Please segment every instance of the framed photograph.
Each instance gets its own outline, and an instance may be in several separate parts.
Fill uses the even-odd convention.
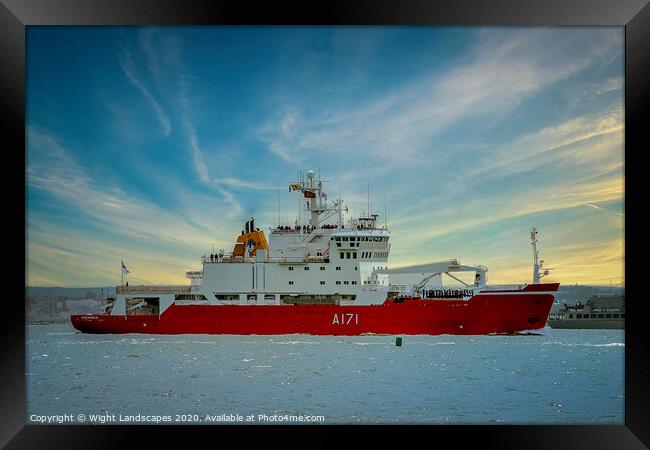
[[[136,3],[3,2],[3,111],[25,165],[21,203],[25,219],[15,227],[24,240],[25,303],[10,301],[5,338],[2,443],[9,448],[36,446],[80,448],[125,445],[137,434],[181,429],[199,433],[352,430],[371,425],[411,425],[409,432],[461,440],[500,442],[499,448],[642,448],[647,444],[647,352],[641,344],[646,307],[634,282],[638,251],[629,232],[639,192],[635,184],[642,112],[647,109],[647,34],[650,10],[644,1],[510,5],[505,2],[439,3],[416,2],[327,4],[319,13],[267,6],[250,11],[233,3]]]

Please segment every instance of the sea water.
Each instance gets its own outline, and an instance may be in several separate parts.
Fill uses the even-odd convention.
[[[26,333],[27,423],[93,423],[118,424],[134,423],[209,424],[291,423],[328,424],[624,424],[624,330],[550,330],[546,336],[414,336],[402,335],[402,346],[395,346],[396,336],[360,336],[356,337],[300,335],[252,336],[220,335],[84,335],[68,325],[27,325]]]

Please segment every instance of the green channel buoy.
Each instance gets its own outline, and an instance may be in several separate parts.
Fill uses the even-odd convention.
[[[401,337],[397,337],[396,340],[395,345],[398,346],[402,346],[402,339]]]

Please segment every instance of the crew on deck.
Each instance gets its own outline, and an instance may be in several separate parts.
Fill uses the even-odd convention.
[[[297,225],[293,227],[289,226],[280,226],[274,229],[276,231],[285,231],[289,232],[292,231],[297,231],[310,232],[316,229],[338,229],[339,227],[338,225],[328,224],[324,224],[320,226],[305,225],[301,226]],[[341,228],[344,229],[344,225],[341,225]]]

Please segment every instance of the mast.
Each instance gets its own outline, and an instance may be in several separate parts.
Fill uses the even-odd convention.
[[[323,183],[329,180],[321,180],[320,176],[316,180],[316,173],[313,169],[306,172],[306,178],[300,171],[298,181],[294,182],[289,185],[289,191],[298,191],[301,195],[299,198],[299,220],[300,218],[300,211],[303,207],[304,202],[304,209],[309,212],[310,216],[307,223],[314,228],[337,212],[340,213],[342,208],[342,200],[334,201],[330,207],[327,203],[327,195],[323,190]],[[339,218],[339,225],[341,222],[341,218]]]
[[[537,239],[536,237],[538,233],[537,229],[534,226],[531,230],[531,238],[533,249],[533,284],[539,284],[540,279],[539,276],[539,268],[538,257],[539,255],[536,247]]]
[[[543,266],[544,260],[539,260],[539,252],[536,247],[537,239],[536,237],[538,233],[537,229],[534,226],[531,230],[531,238],[533,249],[533,284],[540,284],[540,279],[550,274],[550,272],[554,268],[544,268]]]

